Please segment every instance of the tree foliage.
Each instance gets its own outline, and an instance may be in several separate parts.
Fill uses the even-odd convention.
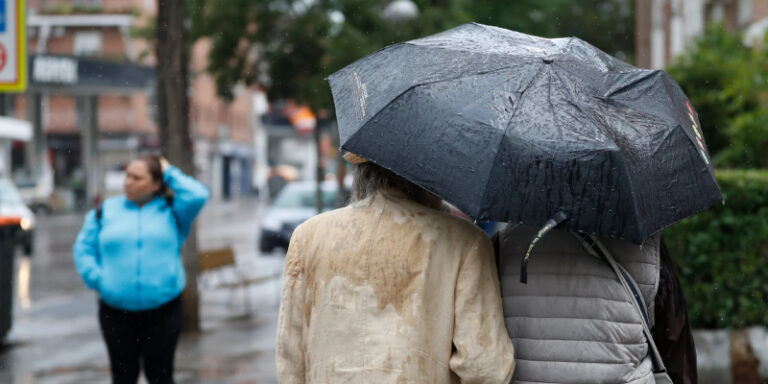
[[[540,1],[536,0],[499,1],[494,0],[475,0],[466,5],[476,21],[530,34],[547,37],[578,37],[615,56],[631,63],[634,59],[634,0],[582,0],[578,1],[558,0]]]
[[[314,108],[332,110],[332,100],[326,77],[351,62],[393,43],[425,36],[468,22],[474,21],[547,37],[564,36],[578,36],[619,57],[630,58],[634,47],[633,0],[585,0],[577,2],[562,0],[539,1],[535,0],[520,0],[512,2],[489,0],[413,0],[420,12],[414,20],[392,21],[382,16],[390,1],[349,0],[189,0],[192,38],[208,37],[213,40],[209,70],[216,78],[219,95],[228,97],[238,82],[263,85],[271,99],[293,99],[310,104]]]
[[[720,26],[714,26],[704,35],[667,70],[677,80],[690,99],[699,114],[700,120],[709,149],[719,167],[763,168],[768,167],[768,158],[764,155],[768,149],[768,111],[766,107],[768,92],[768,47],[764,44],[756,49],[744,45],[739,32],[727,32]]]

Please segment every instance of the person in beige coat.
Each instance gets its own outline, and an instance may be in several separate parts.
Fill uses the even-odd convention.
[[[280,383],[435,383],[509,383],[515,366],[513,349],[504,325],[498,279],[490,239],[471,223],[441,210],[440,200],[419,187],[364,159],[349,153],[344,157],[355,164],[354,202],[350,206],[316,216],[298,227],[292,237],[286,259],[277,335],[277,372]]]

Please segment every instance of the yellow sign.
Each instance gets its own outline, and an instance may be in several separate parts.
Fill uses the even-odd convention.
[[[22,92],[26,90],[27,82],[26,26],[25,12],[26,8],[26,0],[0,0],[0,92]]]

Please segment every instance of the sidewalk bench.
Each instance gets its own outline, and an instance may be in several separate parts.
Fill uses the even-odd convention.
[[[198,255],[198,270],[200,274],[200,285],[209,288],[221,288],[230,289],[229,304],[232,305],[235,291],[239,290],[243,292],[243,296],[247,310],[251,312],[251,297],[248,287],[269,281],[279,276],[279,273],[274,273],[262,274],[257,276],[249,273],[236,264],[234,250],[230,247],[201,251]]]

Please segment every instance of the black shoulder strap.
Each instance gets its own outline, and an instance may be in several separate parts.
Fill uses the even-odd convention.
[[[104,202],[100,202],[96,208],[95,211],[96,220],[99,233],[96,237],[97,245],[96,249],[97,249],[96,255],[97,261],[98,262],[100,266],[100,252],[98,251],[99,247],[98,245],[99,237],[100,233],[102,229],[103,204],[103,203]]]
[[[650,321],[648,316],[646,304],[639,287],[630,274],[615,260],[610,252],[596,237],[588,235],[573,233],[580,241],[584,249],[590,254],[606,262],[613,269],[619,280],[631,297],[631,301],[636,310],[640,313],[643,329],[649,349],[649,354],[651,358],[655,374],[661,374],[666,375],[666,368],[664,365],[663,360],[652,337]]]
[[[101,227],[103,212],[103,203],[99,203],[99,204],[96,208],[95,214],[96,216],[97,224]]]
[[[181,224],[178,216],[174,208],[173,209],[174,196],[172,195],[166,195],[165,197],[166,203],[170,210],[176,225],[177,230],[180,236],[181,232]]]

